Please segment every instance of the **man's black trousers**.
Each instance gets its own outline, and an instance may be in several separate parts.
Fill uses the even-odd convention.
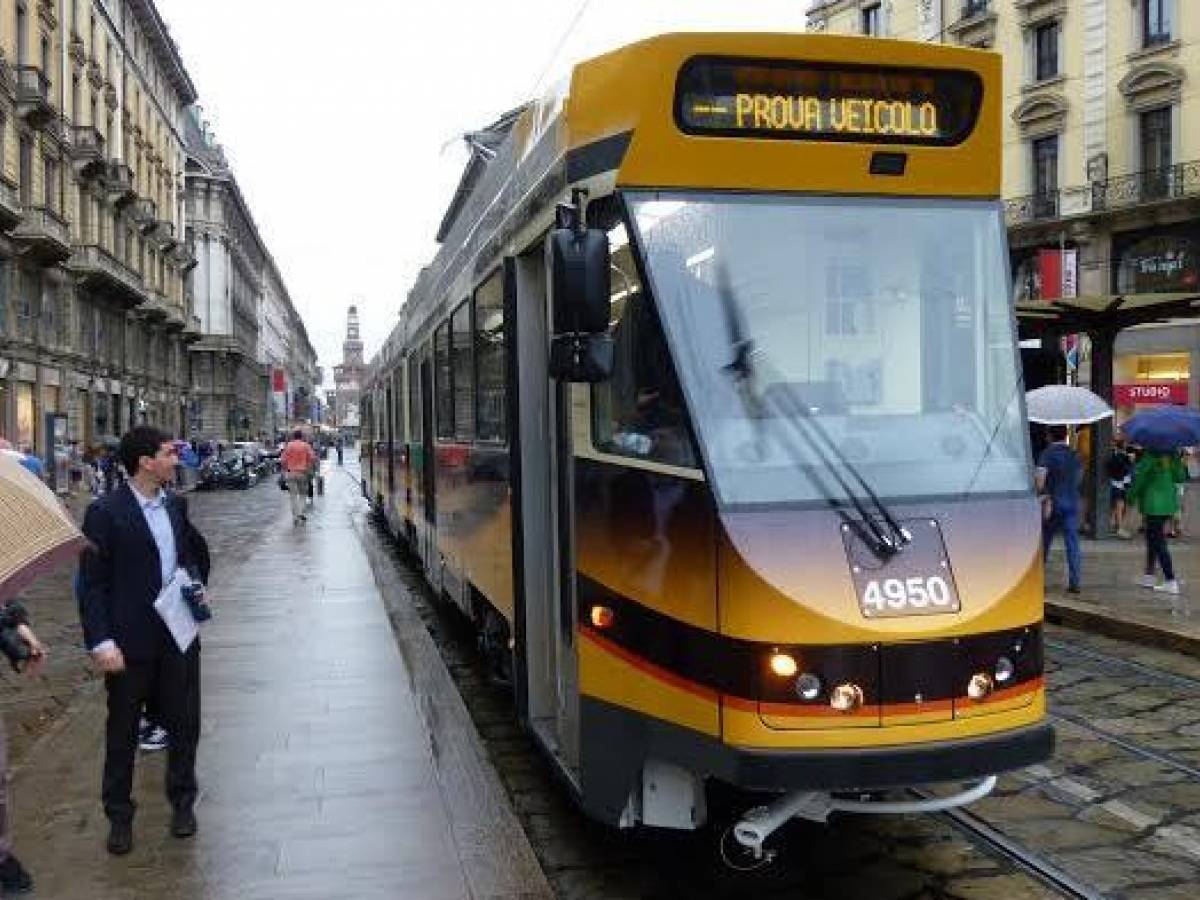
[[[173,809],[190,809],[195,802],[197,791],[195,764],[200,727],[200,646],[198,638],[184,655],[172,644],[164,649],[155,660],[126,662],[125,672],[106,676],[108,711],[102,797],[106,816],[112,821],[131,822],[136,807],[131,797],[135,756],[137,751],[139,718],[147,700],[158,711],[158,723],[167,730],[169,743],[165,783],[167,797]]]

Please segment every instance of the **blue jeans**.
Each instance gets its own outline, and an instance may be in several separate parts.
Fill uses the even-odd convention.
[[[1079,523],[1079,513],[1077,509],[1060,510],[1056,509],[1043,523],[1043,544],[1044,556],[1048,556],[1051,544],[1056,533],[1061,530],[1063,534],[1068,566],[1068,586],[1077,588],[1080,584],[1081,552],[1078,535]]]

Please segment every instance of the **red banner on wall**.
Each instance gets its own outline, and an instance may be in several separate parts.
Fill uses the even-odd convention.
[[[1040,283],[1040,296],[1044,301],[1075,298],[1078,294],[1078,272],[1077,255],[1074,249],[1068,250],[1039,250],[1038,255],[1038,272]]]
[[[1188,383],[1180,381],[1173,382],[1140,382],[1132,384],[1122,384],[1114,385],[1114,399],[1116,404],[1124,406],[1139,405],[1188,405]]]
[[[286,375],[284,370],[279,368],[272,369],[272,390],[276,393],[282,393],[286,392]]]

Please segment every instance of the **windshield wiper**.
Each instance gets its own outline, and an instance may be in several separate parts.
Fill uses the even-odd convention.
[[[961,499],[967,499],[982,470],[997,436],[1004,423],[1009,408],[1020,392],[1024,384],[1024,370],[1018,372],[1014,385],[1014,389],[1008,400],[1000,411],[999,415],[971,477],[961,495]]]
[[[779,381],[760,398],[753,386],[754,377],[753,342],[746,331],[739,306],[734,296],[726,267],[722,265],[717,270],[717,293],[723,310],[733,355],[731,361],[724,368],[734,378],[739,395],[754,421],[760,417],[762,400],[784,412],[782,418],[804,437],[827,473],[831,474],[860,518],[855,520],[847,514],[822,477],[803,464],[803,455],[787,442],[781,442],[798,466],[805,468],[811,480],[821,491],[829,505],[871,548],[880,559],[889,559],[911,542],[911,534],[901,526],[861,473],[846,457],[807,407]],[[849,472],[869,499],[875,511],[874,516],[838,469],[839,465]],[[780,404],[776,396],[779,392],[788,398],[788,405]],[[799,425],[803,421],[818,437]],[[833,454],[836,464],[831,463],[829,453]]]

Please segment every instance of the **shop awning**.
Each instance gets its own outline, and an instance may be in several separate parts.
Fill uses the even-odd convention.
[[[1023,302],[1015,305],[1020,332],[1024,338],[1087,332],[1117,331],[1137,325],[1179,319],[1200,319],[1200,292],[1160,293],[1089,295],[1051,301]]]

